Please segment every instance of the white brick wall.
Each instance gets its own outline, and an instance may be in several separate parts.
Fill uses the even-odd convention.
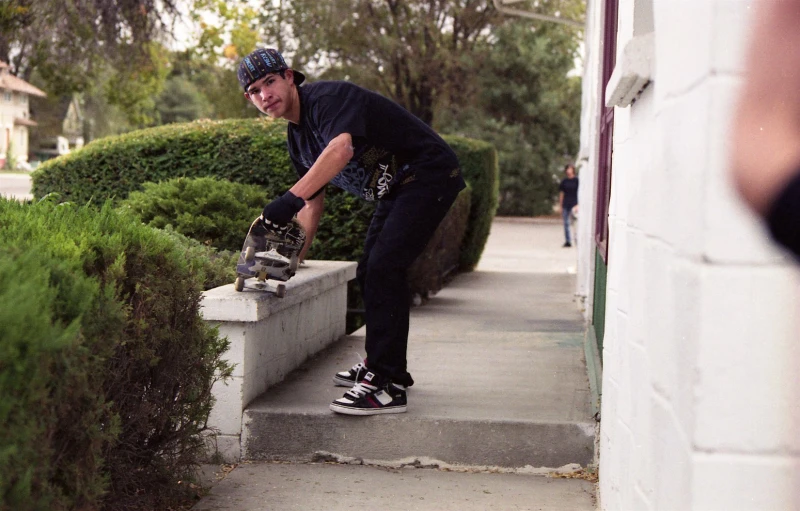
[[[727,176],[728,130],[739,81],[752,1],[740,0],[652,0],[655,31],[655,80],[633,106],[615,112],[612,196],[609,217],[610,239],[603,362],[602,423],[600,437],[600,508],[606,510],[800,510],[800,328],[800,273],[769,241],[762,225],[739,201]],[[620,0],[618,55],[632,35],[634,0]],[[597,130],[587,121],[583,127],[586,148],[596,151]],[[600,51],[595,47],[586,66],[590,78],[597,81]],[[598,112],[597,83],[585,83],[590,99],[583,106]],[[590,2],[588,27],[598,27],[602,2]],[[582,250],[579,271],[591,269],[592,250]],[[594,196],[582,190],[582,214],[593,206]],[[588,154],[585,172],[596,173],[596,155]],[[591,33],[587,43],[598,42],[598,33]],[[578,280],[592,280],[583,272]]]

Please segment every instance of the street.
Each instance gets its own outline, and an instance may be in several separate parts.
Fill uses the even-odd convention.
[[[31,185],[30,174],[24,174],[0,173],[0,195],[7,197],[12,197],[21,200],[33,199],[33,197],[30,191]]]

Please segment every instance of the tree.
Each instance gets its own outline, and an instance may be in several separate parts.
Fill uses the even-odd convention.
[[[6,0],[0,8],[0,58],[10,64],[12,73],[26,80],[37,70],[46,83],[53,85],[57,83],[60,89],[80,90],[94,76],[101,63],[108,62],[113,67],[126,68],[151,58],[151,43],[168,31],[170,19],[178,13],[175,0],[72,0],[68,2],[52,0]]]
[[[236,69],[241,58],[255,49],[261,36],[259,16],[254,8],[246,4],[233,4],[225,0],[195,0],[191,17],[200,32],[196,43],[186,50],[174,53],[171,60],[173,77],[179,76],[196,87],[198,92],[205,97],[209,105],[208,115],[214,119],[254,117],[259,115],[258,111],[244,98],[236,77]]]
[[[442,96],[464,93],[460,89],[471,63],[469,58],[486,31],[499,17],[490,0],[333,0],[326,2],[311,0],[287,0],[277,7],[264,10],[268,37],[275,41],[287,41],[287,47],[281,48],[294,56],[294,67],[303,68],[305,63],[322,62],[331,63],[321,74],[329,78],[356,78],[359,83],[387,95],[428,124],[433,122],[437,103]]]
[[[156,102],[160,123],[164,124],[180,122],[187,122],[208,116],[211,110],[211,106],[206,96],[201,93],[195,85],[185,78],[179,75],[174,75],[167,80],[164,89]]]
[[[77,92],[102,91],[109,103],[118,105],[134,127],[150,124],[154,110],[153,96],[158,94],[166,77],[164,51],[158,41],[169,34],[172,21],[177,14],[176,0],[5,0],[0,5],[0,59],[9,63],[11,73],[35,84],[52,94],[67,95]]]
[[[509,20],[495,30],[479,51],[483,52],[481,71],[476,71],[479,78],[478,94],[470,104],[449,104],[443,107],[439,129],[490,141],[498,148],[500,164],[500,202],[498,213],[508,215],[535,215],[551,213],[561,168],[577,153],[581,94],[580,78],[567,76],[575,66],[579,36],[574,28],[547,23],[533,24],[526,20]]]

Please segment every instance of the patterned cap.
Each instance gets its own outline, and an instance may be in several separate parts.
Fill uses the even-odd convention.
[[[256,49],[241,61],[237,74],[239,82],[245,91],[254,82],[271,73],[276,73],[290,68],[278,50],[269,48]],[[295,85],[301,85],[305,79],[305,75],[299,71],[293,70],[294,74],[294,81]]]

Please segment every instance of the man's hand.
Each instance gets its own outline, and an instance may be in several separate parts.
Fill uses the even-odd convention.
[[[305,201],[289,191],[282,196],[266,205],[263,210],[261,217],[268,227],[285,228],[294,217],[305,205]]]

